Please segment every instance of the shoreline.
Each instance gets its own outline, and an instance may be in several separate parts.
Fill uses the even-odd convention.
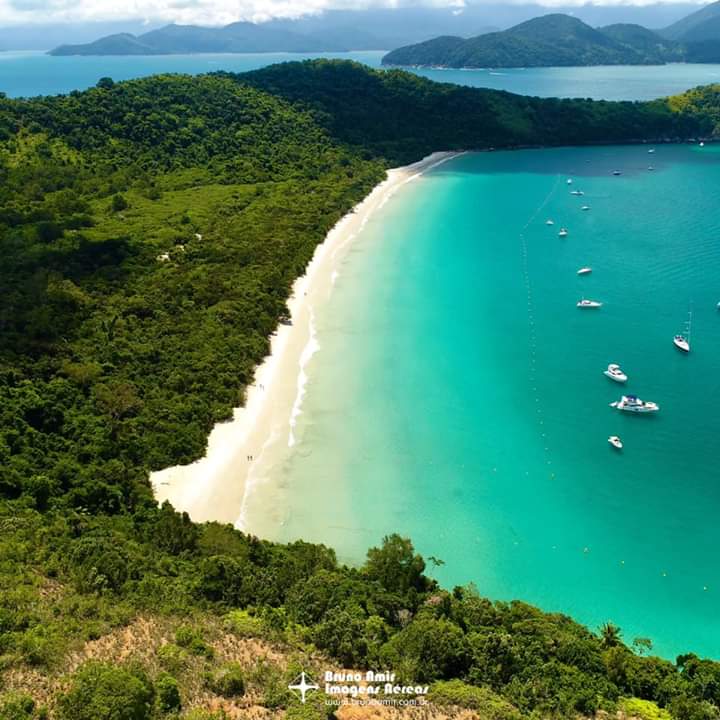
[[[205,457],[190,464],[170,467],[151,473],[150,479],[158,504],[168,500],[178,512],[186,512],[195,522],[214,521],[234,524],[241,530],[246,529],[250,521],[245,512],[249,496],[258,483],[257,467],[268,460],[264,456],[271,446],[292,447],[295,441],[293,432],[297,418],[301,414],[307,376],[305,367],[319,347],[315,335],[314,308],[317,303],[327,301],[338,275],[338,267],[346,251],[371,217],[401,187],[431,169],[462,154],[458,152],[436,152],[413,164],[388,170],[386,178],[336,224],[317,247],[304,275],[296,279],[287,303],[291,321],[289,325],[279,324],[272,336],[270,353],[256,369],[253,383],[247,386],[245,406],[233,408],[233,419],[216,425],[209,435]],[[285,435],[286,443],[277,443]]]

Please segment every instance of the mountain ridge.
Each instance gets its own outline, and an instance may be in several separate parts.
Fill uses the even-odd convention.
[[[382,64],[399,66],[426,65],[460,68],[619,65],[645,65],[684,61],[691,62],[710,62],[720,60],[720,40],[716,46],[711,42],[702,48],[702,61],[696,44],[678,43],[640,25],[628,23],[621,23],[599,28],[594,28],[575,17],[559,13],[553,13],[532,19],[503,31],[470,38],[435,38],[424,43],[406,46],[392,51],[383,57]]]
[[[288,52],[306,52],[343,51],[353,49],[341,42],[336,42],[329,38],[322,38],[264,26],[247,22],[237,22],[218,28],[208,28],[192,25],[182,25],[170,24],[137,36],[129,33],[122,33],[104,37],[90,43],[77,45],[62,45],[52,50],[48,54],[57,56],[72,55],[154,55],[190,53]]]

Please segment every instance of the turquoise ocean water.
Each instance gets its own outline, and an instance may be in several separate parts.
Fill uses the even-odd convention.
[[[65,93],[93,86],[103,75],[121,80],[168,72],[197,74],[221,70],[244,72],[274,63],[316,57],[335,57],[355,60],[377,68],[385,51],[370,51],[347,53],[305,54],[272,53],[262,54],[214,54],[112,57],[52,57],[39,52],[12,52],[0,52],[0,91],[12,97]],[[588,97],[617,100],[635,100],[650,99],[680,92],[697,85],[720,82],[720,65],[675,65],[640,67],[617,66],[605,67],[541,68],[498,70],[447,70],[417,69],[417,73],[437,81],[507,90],[518,94],[565,97]]]
[[[306,368],[310,380],[296,431],[297,443],[277,471],[281,517],[261,527],[265,533],[281,539],[302,538],[330,543],[344,559],[356,561],[386,533],[397,531],[411,536],[421,552],[445,560],[436,577],[447,586],[475,581],[481,593],[500,599],[522,598],[546,609],[567,612],[593,627],[609,619],[622,626],[626,640],[647,635],[665,656],[690,649],[720,658],[719,598],[720,422],[720,226],[714,189],[720,188],[720,147],[662,146],[653,156],[640,146],[472,154],[445,164],[401,190],[372,218],[346,258],[329,303],[316,311],[318,350]],[[620,362],[630,378],[626,389],[661,405],[658,416],[628,416],[608,407],[624,389],[601,374],[609,362]],[[692,354],[680,355],[671,340],[682,328],[692,304]],[[574,304],[584,295],[606,303],[599,311],[578,310]],[[621,435],[626,448],[619,454],[606,443],[609,434]],[[585,196],[571,197],[568,176]],[[576,270],[590,264],[593,275],[578,277]],[[557,237],[561,225],[570,230],[567,239]]]

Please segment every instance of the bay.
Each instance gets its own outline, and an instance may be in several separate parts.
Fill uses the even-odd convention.
[[[481,593],[497,599],[521,598],[547,609],[565,612],[595,628],[609,619],[620,625],[628,642],[638,636],[652,638],[656,651],[670,657],[688,650],[720,658],[718,546],[720,391],[720,228],[711,193],[700,190],[720,186],[720,154],[715,147],[661,146],[651,155],[643,145],[468,154],[441,166],[399,191],[367,224],[345,260],[328,303],[315,309],[318,350],[305,368],[309,380],[294,438],[269,487],[259,487],[249,504],[250,529],[278,540],[304,539],[329,543],[346,561],[360,562],[366,549],[393,531],[410,536],[423,554],[446,562],[433,572],[446,587],[474,582]],[[660,404],[657,416],[632,416],[608,407],[626,391]],[[671,340],[682,328],[692,307],[692,354],[680,354]],[[602,372],[613,361],[629,374],[627,387],[609,381]],[[579,310],[575,304],[583,295],[605,303],[599,311]],[[618,453],[606,441],[616,433],[626,447]],[[590,276],[575,274],[582,265],[594,268]],[[557,235],[563,225],[570,233],[564,240]]]
[[[354,60],[378,68],[385,50],[346,53],[302,54],[280,53],[250,54],[202,54],[149,56],[57,57],[34,51],[12,51],[0,53],[0,91],[11,97],[61,94],[94,86],[101,77],[108,76],[118,81],[161,73],[183,73],[196,74],[222,70],[241,73],[276,63],[320,57]],[[678,93],[696,86],[720,81],[720,65],[674,64],[661,66],[627,66],[474,70],[412,69],[416,73],[437,81],[504,90],[520,94],[548,97],[584,97],[613,100],[646,100]]]

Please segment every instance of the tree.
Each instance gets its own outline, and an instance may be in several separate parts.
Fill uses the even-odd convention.
[[[653,643],[650,638],[642,637],[637,637],[633,639],[632,644],[634,650],[637,654],[642,655],[648,654],[652,651],[653,647]]]
[[[612,648],[621,644],[621,631],[619,627],[611,622],[606,622],[600,627],[601,639],[604,648]]]
[[[461,629],[453,623],[444,619],[439,620],[429,617],[418,617],[400,632],[391,638],[381,651],[381,656],[389,666],[398,668],[406,681],[431,682],[440,679],[447,679],[463,675],[469,667],[470,656],[467,641]]]
[[[196,547],[200,529],[190,519],[187,512],[177,513],[169,502],[165,501],[160,509],[159,516],[154,526],[152,535],[161,547],[174,555],[193,550]]]
[[[76,672],[69,690],[59,699],[59,717],[64,720],[150,720],[153,712],[154,687],[142,670],[110,665],[97,662],[89,662]]]
[[[424,575],[425,563],[422,557],[414,552],[414,548],[411,541],[396,534],[384,537],[381,548],[371,548],[367,554],[367,559],[364,570],[369,579],[378,581],[386,590],[404,595],[410,590],[422,591],[427,587],[428,582]]]
[[[327,614],[323,622],[316,626],[313,636],[315,644],[335,657],[346,666],[351,667],[363,664],[367,651],[366,640],[364,633],[366,628],[364,615],[359,607],[352,606],[345,608],[333,608]]]

